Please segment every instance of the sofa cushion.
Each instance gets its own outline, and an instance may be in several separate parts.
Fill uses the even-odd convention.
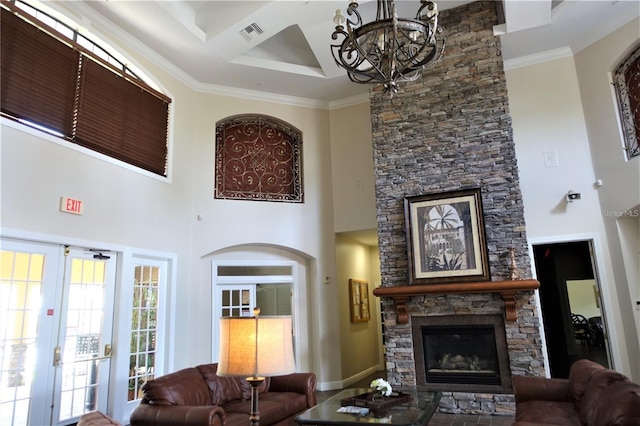
[[[569,392],[575,403],[578,410],[580,410],[581,402],[590,379],[594,372],[604,369],[603,366],[587,359],[582,359],[573,363],[570,369],[569,378]]]
[[[249,423],[249,413],[241,412],[229,412],[225,411],[226,415],[226,419],[225,426],[247,426]]]
[[[223,405],[228,402],[237,399],[250,400],[251,396],[251,384],[243,377],[223,377],[217,375],[217,363],[201,365],[194,367],[199,371],[211,392],[212,405]],[[267,377],[258,389],[260,393],[268,391],[270,382],[270,378]]]
[[[147,381],[142,387],[144,397],[150,405],[209,405],[211,400],[209,391],[201,375],[196,368],[187,368]]]
[[[298,393],[288,392],[267,392],[259,395],[260,418],[264,420],[264,424],[272,424],[280,421],[288,417],[307,410],[307,400],[306,396]],[[264,417],[262,413],[265,409]]]
[[[242,380],[242,385],[243,399],[251,399],[251,384],[245,379]],[[265,377],[263,381],[258,388],[258,392],[261,394],[268,391],[270,384],[271,377]]]
[[[217,364],[206,364],[195,367],[201,374],[211,393],[211,403],[214,405],[223,405],[228,402],[234,400],[243,399],[243,382],[247,383],[244,378],[238,377],[222,377],[217,375]]]
[[[579,417],[584,424],[597,424],[592,422],[598,402],[604,396],[603,394],[611,384],[618,382],[629,382],[628,378],[622,374],[612,370],[607,369],[603,369],[594,372],[591,377],[584,393],[579,411]]]
[[[640,426],[640,385],[627,381],[621,381],[610,384],[596,404],[590,424],[601,426]]]
[[[529,422],[547,425],[569,425],[582,426],[578,413],[575,409],[574,403],[570,401],[555,401],[531,400],[529,401],[518,402],[516,412],[516,420],[519,425],[522,422]]]
[[[278,422],[307,409],[307,401],[306,396],[297,393],[281,392],[265,392],[260,394],[258,400],[258,404],[260,423],[269,425]],[[222,406],[227,416],[227,425],[232,425],[237,424],[245,426],[248,422],[249,417],[251,410],[251,400],[233,400]],[[242,423],[234,423],[238,418]]]

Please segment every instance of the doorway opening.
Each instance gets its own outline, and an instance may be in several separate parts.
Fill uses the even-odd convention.
[[[210,262],[212,298],[212,360],[216,363],[218,351],[218,336],[219,318],[227,316],[252,316],[254,307],[261,308],[260,315],[292,315],[292,334],[296,366],[301,371],[311,368],[309,330],[310,332],[308,287],[309,269],[312,265],[311,259],[300,253],[284,247],[253,245],[244,245],[222,249],[203,258],[206,262]]]
[[[570,365],[578,359],[587,358],[609,368],[610,362],[605,316],[603,309],[592,246],[592,241],[572,241],[533,245],[533,249],[537,278],[540,283],[539,292],[547,346],[547,352],[551,376],[555,378],[568,378]]]

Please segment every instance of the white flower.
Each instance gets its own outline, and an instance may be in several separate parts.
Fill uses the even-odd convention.
[[[392,388],[390,384],[385,380],[381,378],[380,378],[373,380],[370,384],[370,388],[381,393],[382,395],[386,396],[390,396],[392,392]]]

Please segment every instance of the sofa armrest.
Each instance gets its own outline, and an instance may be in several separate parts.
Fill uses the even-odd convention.
[[[516,403],[525,401],[534,400],[559,401],[572,401],[569,389],[569,381],[565,379],[550,378],[527,376],[513,376],[512,379]]]
[[[130,417],[130,426],[172,426],[181,425],[204,426],[223,426],[226,420],[226,415],[223,409],[219,406],[212,405],[208,406],[189,406],[167,405],[152,405],[143,403],[137,406],[133,411]]]
[[[281,376],[274,376],[270,378],[269,392],[294,392],[306,395],[308,408],[310,408],[316,405],[316,398],[315,394],[317,382],[316,377],[314,373],[293,373],[293,374]]]

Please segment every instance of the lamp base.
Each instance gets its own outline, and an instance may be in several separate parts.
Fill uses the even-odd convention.
[[[258,391],[259,386],[264,382],[265,378],[263,377],[249,377],[245,379],[250,383],[251,387],[251,402],[250,425],[253,426],[259,426],[259,419],[258,396],[259,392]]]

